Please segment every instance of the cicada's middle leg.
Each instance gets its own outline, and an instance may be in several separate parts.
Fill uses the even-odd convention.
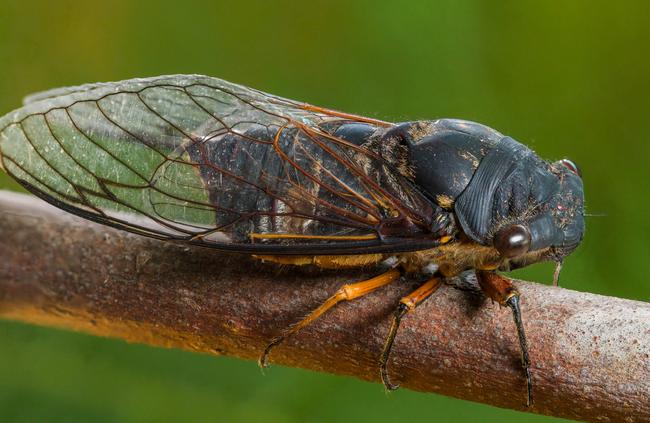
[[[397,260],[390,258],[385,261],[380,267],[385,271],[377,276],[367,280],[352,284],[343,285],[338,291],[305,317],[282,332],[270,342],[261,355],[258,361],[261,368],[267,367],[269,352],[276,346],[282,342],[288,337],[302,329],[310,324],[338,303],[342,301],[349,301],[363,296],[370,293],[379,288],[389,284],[399,279],[401,275],[401,271],[395,268]]]
[[[476,271],[479,284],[484,292],[492,299],[502,305],[511,308],[518,335],[521,352],[521,360],[527,383],[527,406],[529,407],[533,405],[532,388],[532,381],[530,369],[530,361],[528,351],[527,341],[522,321],[520,305],[520,295],[510,280],[491,271]]]
[[[436,291],[440,286],[442,282],[442,278],[436,275],[430,278],[414,291],[400,300],[398,307],[395,311],[391,325],[379,359],[380,371],[381,379],[386,389],[390,391],[396,389],[400,386],[392,384],[388,375],[387,365],[391,350],[399,327],[402,319],[407,313],[413,310]]]

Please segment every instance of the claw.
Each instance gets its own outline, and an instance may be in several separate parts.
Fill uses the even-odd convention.
[[[285,337],[283,336],[278,336],[271,341],[266,347],[258,359],[258,364],[262,370],[268,367],[268,357],[272,349],[283,341]]]
[[[400,385],[398,384],[392,384],[388,375],[386,365],[383,365],[380,370],[382,382],[385,388],[386,392],[391,392],[396,390],[399,389]]]

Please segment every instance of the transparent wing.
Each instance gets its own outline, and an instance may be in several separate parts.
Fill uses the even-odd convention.
[[[58,89],[26,97],[25,106],[0,119],[0,154],[3,168],[32,192],[63,209],[96,221],[157,238],[178,240],[219,248],[243,251],[274,251],[280,253],[331,251],[349,253],[362,246],[376,250],[415,249],[431,244],[429,229],[433,213],[430,203],[406,179],[374,153],[339,138],[326,128],[339,121],[364,122],[379,127],[391,124],[322,109],[205,76],[178,75]]]

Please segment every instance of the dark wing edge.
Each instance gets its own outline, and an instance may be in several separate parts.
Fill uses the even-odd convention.
[[[438,244],[421,229],[409,236],[337,241],[311,242],[307,239],[278,243],[247,243],[224,238],[219,219],[227,221],[229,214],[256,214],[255,210],[231,210],[214,203],[206,192],[206,178],[199,169],[215,166],[204,154],[202,161],[187,156],[189,150],[207,140],[214,140],[233,135],[245,140],[251,129],[260,128],[277,135],[288,129],[293,130],[293,136],[308,141],[311,149],[333,161],[356,186],[352,188],[331,174],[315,178],[305,174],[304,163],[292,163],[285,158],[282,184],[296,188],[304,198],[308,186],[329,187],[328,195],[344,205],[324,207],[325,213],[310,215],[301,210],[288,217],[324,222],[343,228],[340,232],[348,235],[376,233],[383,221],[394,221],[398,215],[427,226],[426,202],[410,182],[397,176],[392,178],[392,189],[383,188],[359,165],[380,167],[386,165],[371,152],[333,136],[322,128],[323,123],[335,120],[369,123],[386,127],[389,123],[328,110],[281,98],[217,79],[198,75],[174,75],[52,90],[26,97],[26,106],[0,118],[0,163],[7,172],[31,192],[57,207],[90,220],[149,237],[198,245],[229,251],[282,254],[355,254],[421,250]],[[251,187],[253,179],[239,179],[218,168],[218,177],[235,180],[227,188],[235,191],[262,190],[265,196],[288,196],[287,188]],[[274,140],[247,140],[261,144],[279,141],[277,136]],[[311,202],[328,203],[316,195]],[[290,174],[296,174],[292,184],[286,184]],[[265,218],[270,221],[278,216],[269,212]],[[215,213],[220,217],[213,223]]]

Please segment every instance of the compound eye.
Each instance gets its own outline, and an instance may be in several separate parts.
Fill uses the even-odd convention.
[[[558,162],[568,169],[573,173],[581,178],[582,174],[582,173],[579,167],[572,161],[568,159],[563,159]]]
[[[493,245],[499,252],[502,257],[509,258],[520,256],[528,252],[531,242],[531,235],[528,229],[522,225],[511,225],[497,232],[493,240]]]

